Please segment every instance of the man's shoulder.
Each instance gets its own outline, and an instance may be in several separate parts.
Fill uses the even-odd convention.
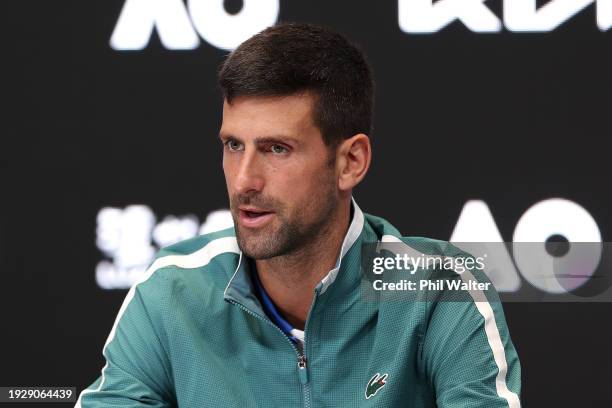
[[[464,256],[469,255],[448,241],[426,237],[418,236],[403,236],[396,227],[384,218],[372,214],[364,213],[364,217],[367,225],[372,229],[375,235],[365,241],[376,241],[386,243],[402,243],[426,255],[453,256]]]
[[[180,286],[196,284],[217,286],[228,280],[234,272],[238,263],[240,251],[236,240],[234,228],[230,228],[189,238],[163,248],[159,250],[149,268],[143,281],[144,286],[154,285],[160,287],[160,281],[169,283],[173,286],[180,285]]]
[[[444,240],[420,236],[403,236],[393,224],[384,218],[379,216],[367,213],[363,213],[366,227],[363,232],[363,243],[396,243],[403,244],[415,251],[425,255],[447,257],[468,257],[472,255],[462,250],[448,241]]]
[[[226,249],[231,252],[237,247],[234,227],[232,227],[182,240],[171,245],[165,247],[160,250],[156,256],[156,259],[168,256],[193,256],[197,253],[204,250],[209,251],[213,248],[218,248],[220,250]]]
[[[401,236],[399,238],[403,243],[424,254],[427,255],[446,257],[464,257],[471,256],[470,254],[464,251],[449,241],[419,236]]]

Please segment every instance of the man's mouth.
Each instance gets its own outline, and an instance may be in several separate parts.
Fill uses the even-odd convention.
[[[266,223],[269,222],[274,215],[273,211],[266,210],[250,207],[239,207],[239,218],[240,224],[245,227],[252,228],[257,228],[262,226]]]

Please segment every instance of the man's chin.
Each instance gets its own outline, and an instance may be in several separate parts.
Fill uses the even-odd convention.
[[[273,249],[271,245],[274,239],[274,234],[261,231],[251,231],[238,227],[237,234],[237,239],[238,245],[243,254],[254,259],[266,259],[275,256]]]
[[[242,245],[238,244],[244,256],[256,260],[261,260],[268,259],[272,258],[277,255],[268,248],[263,248],[255,246]]]

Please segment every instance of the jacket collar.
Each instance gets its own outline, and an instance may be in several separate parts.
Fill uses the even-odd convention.
[[[255,293],[255,287],[251,279],[249,263],[241,250],[238,264],[224,291],[224,299],[237,302],[250,309],[258,312],[262,315],[264,314],[259,301]],[[340,252],[335,265],[318,284],[315,289],[319,293],[323,293],[334,283],[343,264],[342,263],[349,251],[362,233],[364,226],[364,214],[356,203],[353,197],[351,198],[352,212],[352,219],[342,244]]]
[[[342,244],[340,253],[337,260],[335,267],[329,271],[327,275],[322,279],[316,287],[319,293],[324,293],[334,281],[335,281],[341,266],[342,260],[353,245],[363,230],[364,222],[364,217],[363,213],[352,197],[352,201],[353,217]]]

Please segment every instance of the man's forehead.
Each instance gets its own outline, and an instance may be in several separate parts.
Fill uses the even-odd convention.
[[[299,138],[301,134],[319,130],[315,127],[313,115],[314,109],[314,97],[310,94],[303,93],[284,96],[242,96],[234,98],[229,102],[224,99],[223,112],[223,120],[220,132],[221,136],[231,136],[235,137],[251,135],[270,136],[283,136]]]

